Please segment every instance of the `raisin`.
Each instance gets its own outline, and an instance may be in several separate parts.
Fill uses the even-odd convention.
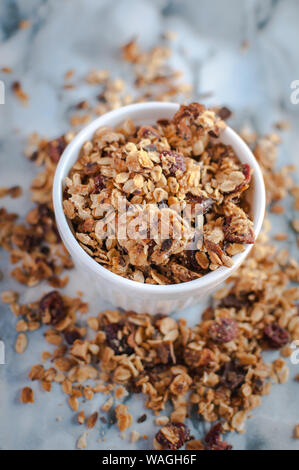
[[[212,340],[218,343],[226,343],[235,339],[238,333],[238,328],[237,324],[234,320],[227,318],[221,318],[218,320],[213,322],[209,329],[209,334]]]
[[[106,186],[105,179],[103,175],[99,174],[94,179],[94,188],[93,193],[98,193],[102,191],[102,190],[106,188]]]
[[[44,296],[40,301],[39,305],[42,318],[46,319],[48,314],[50,315],[50,324],[55,325],[65,318],[66,312],[63,301],[62,297],[58,291],[52,291]]]
[[[221,440],[222,425],[219,421],[219,423],[215,424],[206,435],[204,438],[207,450],[228,450],[232,449],[232,446],[225,441]]]
[[[142,423],[146,421],[147,417],[147,416],[148,415],[144,414],[140,416],[137,420],[138,423]]]
[[[271,323],[273,324],[269,324],[264,327],[264,335],[270,347],[274,349],[278,349],[287,344],[290,340],[290,336],[287,330],[281,327],[277,324]]]
[[[60,137],[49,142],[48,142],[46,150],[54,163],[58,163],[59,160],[61,156],[67,145],[64,136]]]
[[[249,297],[238,297],[234,294],[228,294],[227,296],[222,299],[220,303],[220,307],[227,308],[231,308],[240,309],[244,307],[248,308],[251,304],[251,303],[248,298]]]
[[[94,175],[98,170],[98,164],[95,162],[87,162],[84,167],[84,174],[87,175]]]
[[[82,339],[82,337],[78,330],[74,328],[74,329],[67,330],[64,332],[64,336],[66,341],[69,345],[72,345],[76,340],[81,339]]]
[[[190,440],[190,432],[188,428],[185,424],[181,423],[177,423],[173,422],[175,423],[170,423],[163,427],[155,436],[156,440],[160,445],[163,449],[176,450],[182,447],[184,443]]]
[[[202,270],[197,261],[195,256],[197,252],[197,250],[187,250],[185,251],[186,259],[186,267],[192,271],[197,272],[201,272]]]
[[[161,249],[162,251],[166,251],[170,249],[172,245],[173,241],[170,239],[167,239],[163,240],[163,241],[161,245]]]
[[[228,107],[224,106],[217,110],[217,114],[220,118],[220,119],[224,120],[228,119],[232,116],[232,112]]]
[[[231,361],[226,363],[219,371],[220,380],[220,384],[223,385],[233,392],[236,392],[245,381],[246,371],[243,367],[235,363],[235,361]]]
[[[119,333],[122,332],[123,325],[120,323],[111,323],[105,326],[104,330],[106,334],[106,338],[108,345],[112,348],[116,355],[126,354],[129,355],[133,353],[134,351],[127,343],[128,336],[123,334],[120,340],[119,337]]]

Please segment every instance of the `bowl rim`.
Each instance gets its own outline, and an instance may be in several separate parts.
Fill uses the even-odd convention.
[[[230,267],[221,266],[217,270],[207,273],[198,279],[178,284],[162,285],[141,283],[121,276],[110,271],[92,258],[80,245],[73,234],[63,210],[62,195],[63,180],[67,175],[66,170],[69,160],[76,152],[77,156],[83,144],[99,127],[104,126],[107,119],[116,118],[121,121],[127,119],[130,114],[140,110],[150,110],[171,111],[175,113],[180,105],[176,103],[162,102],[147,102],[128,105],[109,112],[95,119],[81,130],[67,146],[61,156],[55,171],[52,193],[54,210],[57,226],[63,242],[72,257],[75,251],[74,258],[79,257],[81,262],[88,269],[112,282],[121,288],[136,289],[140,292],[166,295],[173,294],[182,294],[199,289],[203,289],[218,284],[233,273],[247,257],[254,244],[247,245],[244,251],[232,257],[234,264]],[[253,170],[255,188],[253,194],[260,200],[253,214],[253,220],[255,236],[255,242],[260,232],[264,218],[266,199],[264,182],[261,169],[249,147],[234,130],[227,126],[222,133],[241,148]]]

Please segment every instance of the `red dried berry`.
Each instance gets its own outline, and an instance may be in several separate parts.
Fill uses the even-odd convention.
[[[207,450],[228,450],[232,449],[232,446],[225,441],[221,440],[222,425],[219,421],[219,423],[215,424],[206,435],[204,438],[206,445]]]
[[[58,291],[52,291],[43,297],[40,301],[40,310],[42,318],[47,319],[48,315],[50,315],[50,324],[55,325],[65,318],[66,312],[63,301],[62,297]]]
[[[232,114],[232,112],[228,107],[224,106],[217,110],[217,115],[221,118],[219,119],[225,120],[230,118]]]
[[[69,329],[71,330],[67,330],[64,332],[64,336],[66,341],[69,345],[72,345],[75,341],[79,339],[79,340],[83,338],[77,329]]]
[[[227,318],[221,318],[218,320],[213,322],[209,329],[209,334],[212,340],[216,342],[221,344],[226,343],[233,340],[237,336],[238,332],[238,328],[237,324],[234,320]]]
[[[93,193],[98,193],[102,191],[102,190],[106,188],[106,186],[105,179],[103,175],[99,174],[94,179],[94,188]]]
[[[46,150],[54,163],[58,163],[59,160],[61,156],[67,145],[64,136],[62,136],[58,138],[48,142]]]
[[[269,324],[264,327],[264,335],[270,347],[274,349],[278,349],[290,342],[290,335],[288,331],[277,324],[271,323],[273,324]]]
[[[234,361],[226,362],[225,365],[220,369],[218,373],[220,377],[220,384],[228,388],[231,392],[235,393],[245,381],[245,377],[247,373],[245,369]]]
[[[171,176],[181,176],[186,170],[185,160],[184,156],[176,152],[168,150],[163,150],[161,154],[162,165],[166,175]]]
[[[220,305],[220,307],[227,308],[231,308],[240,309],[244,307],[248,308],[249,307],[257,300],[256,295],[254,292],[250,292],[245,294],[240,294],[237,296],[234,294],[229,294],[221,300]]]
[[[84,167],[84,171],[83,169],[85,175],[94,175],[98,170],[98,164],[95,162],[87,162]]]
[[[187,442],[190,438],[190,433],[189,429],[185,424],[181,423],[170,423],[165,426],[156,434],[155,438],[156,440],[164,450],[177,450],[183,446],[185,442]]]

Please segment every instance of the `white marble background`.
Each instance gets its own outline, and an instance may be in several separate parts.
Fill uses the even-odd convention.
[[[0,201],[23,217],[31,205],[28,185],[36,169],[23,156],[24,143],[27,135],[34,130],[51,138],[67,130],[70,106],[86,96],[87,90],[64,91],[62,87],[64,72],[73,67],[79,76],[94,66],[108,68],[117,76],[126,76],[126,67],[119,62],[119,46],[136,35],[143,46],[148,47],[157,43],[162,32],[166,30],[177,31],[178,38],[174,45],[174,64],[185,71],[186,79],[194,82],[196,99],[209,94],[209,98],[202,100],[207,104],[227,104],[237,112],[233,125],[250,124],[261,132],[268,132],[275,121],[286,118],[292,122],[292,130],[284,134],[284,143],[281,148],[279,165],[298,162],[298,141],[299,105],[290,104],[290,83],[299,77],[298,44],[299,5],[296,0],[31,0],[0,0],[0,67],[12,67],[13,75],[0,75],[6,86],[6,105],[0,105],[0,187],[19,184],[23,187],[22,199]],[[34,405],[22,405],[18,402],[19,392],[26,382],[31,363],[40,361],[40,352],[44,349],[41,331],[30,334],[29,347],[21,357],[14,352],[15,332],[15,319],[4,305],[0,304],[0,337],[6,344],[6,365],[0,365],[0,449],[74,449],[76,440],[82,432],[58,387],[48,395],[33,384],[37,399]],[[298,386],[292,378],[299,373],[298,366],[292,366],[290,383],[273,387],[271,395],[263,398],[263,404],[248,422],[246,434],[227,436],[236,449],[299,449],[299,441],[292,438],[293,426],[299,422]],[[115,428],[99,422],[88,436],[88,449],[111,449],[151,448],[153,436],[157,430],[153,424],[152,416],[149,412],[147,422],[131,427],[150,437],[133,445],[129,443],[129,432],[123,441]],[[3,250],[0,254],[0,264],[4,277],[0,285],[0,291],[10,288],[22,290],[22,303],[39,297],[47,286],[30,289],[22,288],[8,277],[10,269],[7,255]],[[286,215],[274,218],[274,231],[289,231],[288,247],[296,257],[295,236],[288,225],[294,216],[290,201],[286,201]],[[30,96],[30,105],[26,108],[21,107],[9,90],[12,80],[19,80]],[[144,412],[143,401],[140,395],[127,399],[135,420]],[[91,313],[95,314],[107,305],[95,298],[87,287],[85,298],[92,304]],[[71,280],[65,291],[72,296],[80,286],[80,273],[72,271]],[[201,423],[193,416],[190,422],[192,433],[200,438],[209,425]],[[192,324],[199,320],[203,304],[183,313]],[[86,414],[99,408],[105,397],[98,396],[92,403],[85,403]],[[32,20],[32,27],[22,31],[18,30],[18,22],[24,18]],[[249,41],[250,47],[243,54],[240,49],[243,41]],[[104,430],[106,441],[98,442]]]

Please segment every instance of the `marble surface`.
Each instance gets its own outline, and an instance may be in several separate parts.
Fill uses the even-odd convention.
[[[78,74],[83,74],[93,66],[108,68],[116,75],[125,77],[126,69],[119,61],[119,46],[136,35],[145,48],[157,43],[162,32],[166,30],[176,31],[179,37],[173,45],[174,51],[173,62],[177,68],[183,68],[187,80],[192,81],[195,87],[195,98],[209,104],[227,104],[236,111],[233,123],[236,127],[245,123],[253,126],[260,132],[269,132],[275,120],[288,118],[292,124],[291,131],[284,133],[278,165],[298,162],[299,135],[296,131],[299,123],[299,106],[290,102],[290,83],[299,77],[298,44],[299,36],[298,25],[299,13],[297,0],[184,0],[28,0],[2,0],[0,4],[0,67],[13,67],[13,75],[0,75],[6,86],[6,104],[0,106],[0,186],[21,185],[24,191],[21,199],[0,201],[23,217],[31,205],[28,185],[37,170],[22,156],[26,135],[33,131],[53,137],[67,130],[70,107],[89,92],[84,88],[65,92],[62,88],[63,75],[69,68],[75,68]],[[21,357],[14,352],[15,332],[15,319],[6,306],[0,304],[0,339],[4,340],[6,348],[6,365],[0,365],[0,449],[73,449],[82,429],[76,422],[58,386],[49,396],[33,383],[37,399],[34,405],[21,405],[18,400],[20,389],[24,386],[32,361],[39,362],[43,347],[42,332],[31,333],[28,348]],[[245,434],[227,436],[235,449],[299,449],[299,441],[292,438],[293,426],[299,422],[298,385],[293,379],[299,372],[298,366],[291,365],[290,382],[285,385],[275,386],[247,423]],[[99,422],[88,436],[88,449],[112,449],[150,448],[156,430],[149,412],[147,422],[132,427],[149,437],[133,445],[129,443],[129,434],[122,440],[115,428]],[[7,254],[1,250],[0,262],[4,277],[0,285],[0,291],[10,288],[22,290],[21,302],[25,302],[40,296],[46,286],[29,289],[21,288],[8,277],[10,268]],[[297,258],[295,235],[288,226],[294,216],[290,200],[285,202],[287,210],[284,216],[273,218],[275,230],[289,232],[288,247]],[[24,109],[10,93],[11,80],[19,80],[30,96],[30,105]],[[134,421],[145,412],[141,396],[126,399],[134,416]],[[72,296],[81,285],[80,273],[71,271],[71,281],[64,291]],[[185,316],[191,324],[199,321],[203,304],[175,316]],[[108,305],[95,301],[94,295],[86,286],[85,299],[90,302],[92,315]],[[192,433],[199,437],[210,425],[197,422],[194,416],[190,421]],[[99,394],[93,402],[85,404],[86,414],[98,408],[106,397]],[[18,30],[19,21],[25,18],[32,20],[32,26],[25,30]],[[248,50],[241,52],[242,41],[249,41]],[[98,443],[103,431],[106,439]]]

